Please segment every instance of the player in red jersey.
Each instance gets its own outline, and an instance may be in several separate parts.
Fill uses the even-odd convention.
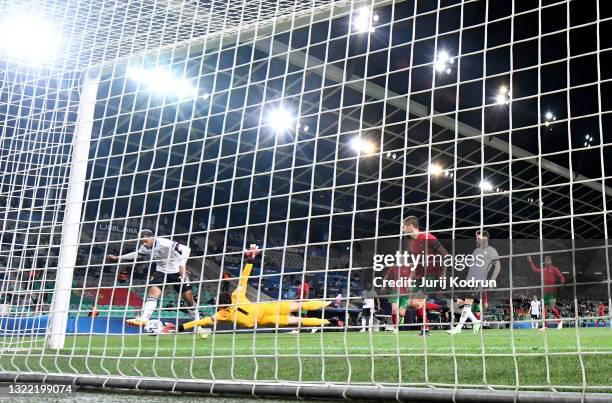
[[[310,287],[309,283],[305,280],[302,282],[298,282],[297,287],[297,295],[300,300],[307,300],[309,297],[309,293]]]
[[[601,321],[603,322],[603,327],[607,327],[607,323],[605,317],[605,305],[603,301],[600,301],[600,303],[598,306],[598,318],[596,322],[596,327],[599,327],[600,320]]]
[[[532,272],[537,273],[541,273],[543,278],[544,294],[543,325],[543,326],[540,330],[546,330],[546,313],[549,308],[551,311],[558,320],[558,328],[561,329],[563,325],[560,315],[556,307],[556,299],[555,295],[557,286],[556,287],[558,277],[560,284],[565,284],[565,278],[558,268],[552,264],[552,256],[546,256],[544,262],[544,267],[537,267],[529,255],[527,259],[531,267]]]
[[[434,262],[430,263],[429,259],[425,259],[424,265],[422,261],[412,272],[412,279],[413,277],[418,285],[411,290],[412,293],[417,293],[408,301],[408,307],[415,310],[416,314],[420,319],[423,325],[419,335],[424,336],[428,334],[429,328],[427,325],[427,310],[441,310],[440,305],[427,302],[427,294],[429,290],[425,287],[421,287],[420,284],[423,278],[427,279],[429,278],[436,279],[445,276],[445,269]],[[433,234],[423,231],[419,227],[419,220],[413,216],[409,216],[403,220],[403,234],[409,236],[407,249],[412,256],[416,256],[420,255],[426,257],[433,255],[439,255],[443,258],[448,255],[447,251],[437,238]]]

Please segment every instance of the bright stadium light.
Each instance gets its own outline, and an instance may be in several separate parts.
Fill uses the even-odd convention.
[[[271,111],[268,116],[268,120],[269,124],[273,127],[276,133],[282,133],[294,127],[295,122],[295,118],[292,113],[288,110],[283,108],[278,108]]]
[[[489,192],[493,191],[494,187],[492,183],[487,180],[482,180],[479,184],[479,188],[484,192]]]
[[[16,13],[18,14],[8,15],[0,21],[0,50],[5,50],[12,57],[16,59],[31,63],[43,62],[47,62],[54,58],[60,44],[60,36],[53,27],[46,19],[39,15],[28,15],[24,13]]]
[[[351,147],[355,152],[363,154],[371,154],[375,152],[376,148],[374,144],[360,137],[356,137],[351,140]]]
[[[430,175],[437,176],[441,175],[444,171],[442,167],[439,164],[435,163],[431,163],[429,166],[429,167],[428,171]]]
[[[195,96],[197,93],[196,89],[186,80],[175,77],[173,73],[170,70],[159,68],[144,69],[137,66],[131,66],[128,70],[128,76],[133,80],[148,88],[149,90],[158,94],[174,94],[183,97]]]
[[[438,73],[446,72],[449,75],[452,71],[450,65],[454,63],[454,59],[450,57],[447,51],[442,50],[437,55],[435,64],[435,68]]]
[[[510,96],[511,94],[508,88],[504,85],[503,85],[499,87],[499,88],[495,98],[497,104],[508,104],[510,101]]]
[[[544,116],[545,121],[544,123],[546,127],[550,126],[551,122],[556,120],[556,116],[550,111],[547,111]]]
[[[373,21],[378,21],[379,18],[377,14],[372,16],[370,9],[367,7],[363,7],[357,11],[353,18],[353,26],[356,31],[361,33],[366,32],[374,32],[375,30],[373,25]]]

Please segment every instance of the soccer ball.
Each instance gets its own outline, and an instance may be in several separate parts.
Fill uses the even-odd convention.
[[[162,333],[163,325],[163,324],[160,320],[154,319],[148,321],[144,328],[145,333],[147,333],[154,336]]]
[[[198,330],[198,334],[201,339],[207,339],[209,336],[211,332],[210,329],[202,328]]]

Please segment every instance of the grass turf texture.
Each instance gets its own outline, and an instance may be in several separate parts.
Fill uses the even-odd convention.
[[[0,356],[1,371],[62,373],[126,376],[147,376],[186,379],[314,381],[416,385],[425,384],[458,384],[462,386],[477,387],[487,385],[497,387],[514,387],[518,383],[522,388],[538,390],[553,385],[561,386],[556,390],[581,390],[584,378],[588,390],[612,392],[610,377],[612,370],[612,333],[609,329],[587,328],[578,331],[582,356],[577,353],[578,340],[575,328],[549,329],[546,334],[533,330],[487,330],[481,335],[474,335],[468,330],[453,339],[444,331],[432,331],[430,337],[420,338],[413,332],[388,333],[328,332],[315,334],[261,333],[214,334],[204,341],[194,334],[152,336],[68,336],[65,349],[58,352],[42,349],[43,341],[36,342],[39,348],[28,351],[3,351]]]

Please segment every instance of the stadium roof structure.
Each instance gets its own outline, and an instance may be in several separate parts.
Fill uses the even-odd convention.
[[[510,236],[508,226],[512,219],[514,237],[531,237],[541,232],[543,238],[604,238],[603,221],[604,198],[611,202],[612,190],[609,180],[602,180],[602,158],[611,154],[610,150],[581,146],[584,134],[599,132],[597,112],[577,121],[570,121],[567,109],[583,102],[561,92],[532,96],[538,87],[537,70],[525,68],[503,68],[509,61],[509,47],[491,46],[487,67],[504,73],[482,72],[482,59],[469,59],[482,51],[462,52],[462,75],[475,77],[460,86],[461,102],[467,106],[456,116],[454,103],[457,72],[437,79],[434,100],[426,85],[431,86],[433,39],[425,36],[414,43],[413,65],[399,53],[410,48],[394,47],[396,51],[375,53],[376,48],[390,42],[389,30],[382,28],[361,45],[341,40],[344,35],[351,36],[350,30],[338,28],[349,25],[350,13],[357,8],[342,2],[331,10],[328,3],[321,2],[321,12],[298,14],[290,20],[271,21],[261,18],[250,31],[242,29],[237,37],[208,36],[186,42],[166,55],[156,50],[155,58],[182,66],[182,61],[199,58],[203,70],[217,68],[216,77],[226,77],[228,91],[247,84],[249,77],[236,77],[236,68],[222,69],[206,58],[222,47],[239,43],[235,66],[248,65],[252,47],[257,55],[254,59],[272,58],[271,63],[254,63],[250,68],[251,77],[261,76],[268,82],[278,64],[288,72],[285,83],[276,89],[270,84],[267,91],[276,92],[277,99],[294,106],[306,120],[320,115],[316,161],[333,161],[337,146],[337,158],[352,156],[350,136],[358,134],[375,142],[380,154],[361,156],[358,161],[356,204],[373,208],[363,214],[365,234],[371,233],[372,223],[378,221],[389,225],[378,234],[398,234],[400,213],[395,207],[404,203],[412,205],[403,214],[429,215],[428,226],[454,236],[449,229],[483,225],[495,228],[492,232],[501,239]],[[314,22],[328,19],[334,16],[328,38],[331,42],[327,51],[319,54],[310,43],[308,27]],[[511,80],[513,84],[512,116],[509,107],[490,100],[493,91]],[[513,61],[518,65],[534,58],[534,50],[521,41],[514,43]],[[388,63],[394,63],[393,74],[383,74],[364,80],[364,61],[358,57],[368,50],[368,76],[380,65],[384,70]],[[442,165],[455,179],[442,175],[429,181],[429,166],[434,161]],[[296,94],[307,90],[312,82],[326,82],[323,97]],[[305,169],[285,180],[310,186],[309,170]],[[348,205],[334,205],[335,212],[351,212],[353,193],[348,191],[345,198],[337,197],[336,202],[346,200]],[[444,41],[445,49],[457,54],[457,31],[448,30],[454,36]],[[337,170],[348,175],[355,174],[356,164],[341,160]],[[557,115],[553,125],[545,125],[541,114],[553,107]],[[381,24],[389,17],[391,7],[382,2],[374,8],[382,15]],[[238,120],[232,125],[225,124],[224,133],[233,133],[248,125]],[[158,144],[178,139],[171,131],[163,131],[157,140]],[[289,147],[276,150],[276,160],[294,157]],[[489,32],[488,42],[502,44],[505,33]],[[484,179],[491,182],[492,191],[481,198],[482,189],[478,185]],[[234,159],[220,159],[219,170],[233,168]],[[219,108],[227,107],[227,99],[212,96],[211,102]],[[288,73],[306,69],[304,84]],[[223,139],[224,144],[239,141],[231,134]],[[173,180],[160,171],[158,182]],[[201,74],[186,66],[185,75]],[[584,73],[579,69],[574,69],[569,79]],[[463,48],[476,47],[463,38]],[[116,64],[109,71],[121,77]],[[500,23],[510,23],[509,18],[500,18]],[[187,155],[185,163],[197,162]],[[402,2],[395,2],[395,11],[399,10]],[[380,196],[380,206],[376,206],[377,192]],[[243,2],[246,11],[252,2]],[[121,115],[120,119],[130,119],[129,115]],[[309,142],[297,146],[312,147]],[[409,146],[407,154],[400,151]],[[340,194],[347,188],[338,187]]]
[[[511,218],[515,237],[540,235],[547,238],[604,238],[604,204],[611,203],[612,189],[604,174],[602,159],[612,158],[609,148],[580,147],[585,133],[599,133],[599,119],[607,121],[607,114],[588,113],[584,119],[570,121],[567,109],[585,101],[554,90],[535,97],[538,87],[537,70],[520,67],[521,63],[544,71],[541,60],[529,63],[537,54],[532,41],[508,40],[505,30],[487,32],[491,45],[482,43],[483,24],[475,25],[472,43],[455,28],[440,21],[439,31],[449,32],[439,43],[435,33],[419,32],[437,12],[437,7],[421,2],[417,17],[412,18],[411,2],[374,1],[373,9],[382,16],[377,32],[368,40],[348,42],[351,14],[367,2],[223,1],[196,1],[177,4],[171,1],[57,2],[48,10],[71,34],[61,66],[81,70],[100,66],[110,86],[125,79],[127,67],[135,63],[179,66],[186,77],[197,77],[220,66],[208,58],[220,50],[240,44],[233,67],[217,70],[214,75],[225,78],[223,93],[247,84],[249,77],[237,77],[237,66],[249,63],[252,48],[258,61],[270,56],[270,66],[260,61],[249,67],[250,76],[262,75],[269,82],[271,73],[279,64],[288,72],[308,70],[285,78],[286,85],[267,87],[287,104],[294,103],[302,115],[321,118],[317,130],[317,161],[328,161],[330,165],[313,174],[329,179],[322,170],[333,172],[334,154],[348,158],[338,162],[338,172],[359,177],[356,196],[348,187],[339,186],[333,212],[351,212],[354,202],[372,208],[360,214],[365,237],[377,221],[386,226],[378,234],[399,233],[399,216],[413,214],[428,217],[428,226],[459,237],[462,230],[452,234],[450,229],[484,225],[496,228],[495,236],[507,238]],[[436,79],[436,89],[430,88],[435,44],[456,55],[462,45],[461,76],[474,78],[459,85],[462,105],[453,106],[457,72]],[[352,160],[350,137],[357,134],[376,140],[380,155],[364,155]],[[512,109],[489,100],[496,88],[513,81]],[[406,18],[404,26],[396,22],[394,37],[413,33],[416,39],[403,45],[395,41],[384,22],[392,16]],[[180,163],[165,170],[153,170],[157,182],[179,183]],[[200,162],[177,147],[167,146],[160,150],[187,164]],[[135,114],[121,114],[111,136],[130,132],[129,123]],[[310,186],[308,169],[301,169],[283,180]],[[154,143],[184,142],[183,138],[163,128]],[[101,147],[95,160],[111,173],[119,159],[105,157]],[[323,30],[330,45],[313,46],[310,28]],[[322,98],[302,92],[315,82],[326,82]],[[554,124],[544,126],[540,114],[553,107],[558,118]],[[499,25],[511,24],[510,11],[504,15],[508,3],[499,3]],[[443,175],[430,179],[429,167],[434,161],[454,178]],[[276,160],[295,158],[288,148],[278,147]],[[119,109],[119,98],[112,98],[105,107],[107,114]],[[222,108],[228,105],[226,99],[212,95],[210,104]],[[246,124],[237,120],[234,127],[225,125],[224,134],[245,128]],[[482,189],[478,186],[486,178],[494,190],[482,197]],[[220,159],[219,170],[233,168],[233,159]],[[393,62],[392,74],[372,74],[379,66],[384,69]],[[318,206],[310,199],[291,198],[293,203]],[[486,46],[489,57],[484,64],[492,71],[483,71],[482,51]],[[389,53],[375,51],[391,41],[394,47]],[[223,136],[223,144],[239,141],[233,134]],[[478,14],[483,6],[476,3],[464,5]],[[584,71],[573,69],[564,86]],[[403,203],[411,206],[402,213],[396,207]],[[82,15],[98,15],[97,20],[82,19]],[[553,4],[542,8],[557,14]],[[541,59],[546,59],[548,50],[543,47]],[[369,51],[366,70],[363,54]],[[448,13],[458,12],[456,7],[448,7]],[[313,147],[308,141],[297,146]],[[519,67],[507,66],[511,59]],[[197,112],[207,113],[208,105]],[[313,153],[309,148],[302,159]],[[512,18],[522,15],[516,9]],[[107,157],[117,155],[109,149]],[[97,178],[93,169],[91,179]]]

